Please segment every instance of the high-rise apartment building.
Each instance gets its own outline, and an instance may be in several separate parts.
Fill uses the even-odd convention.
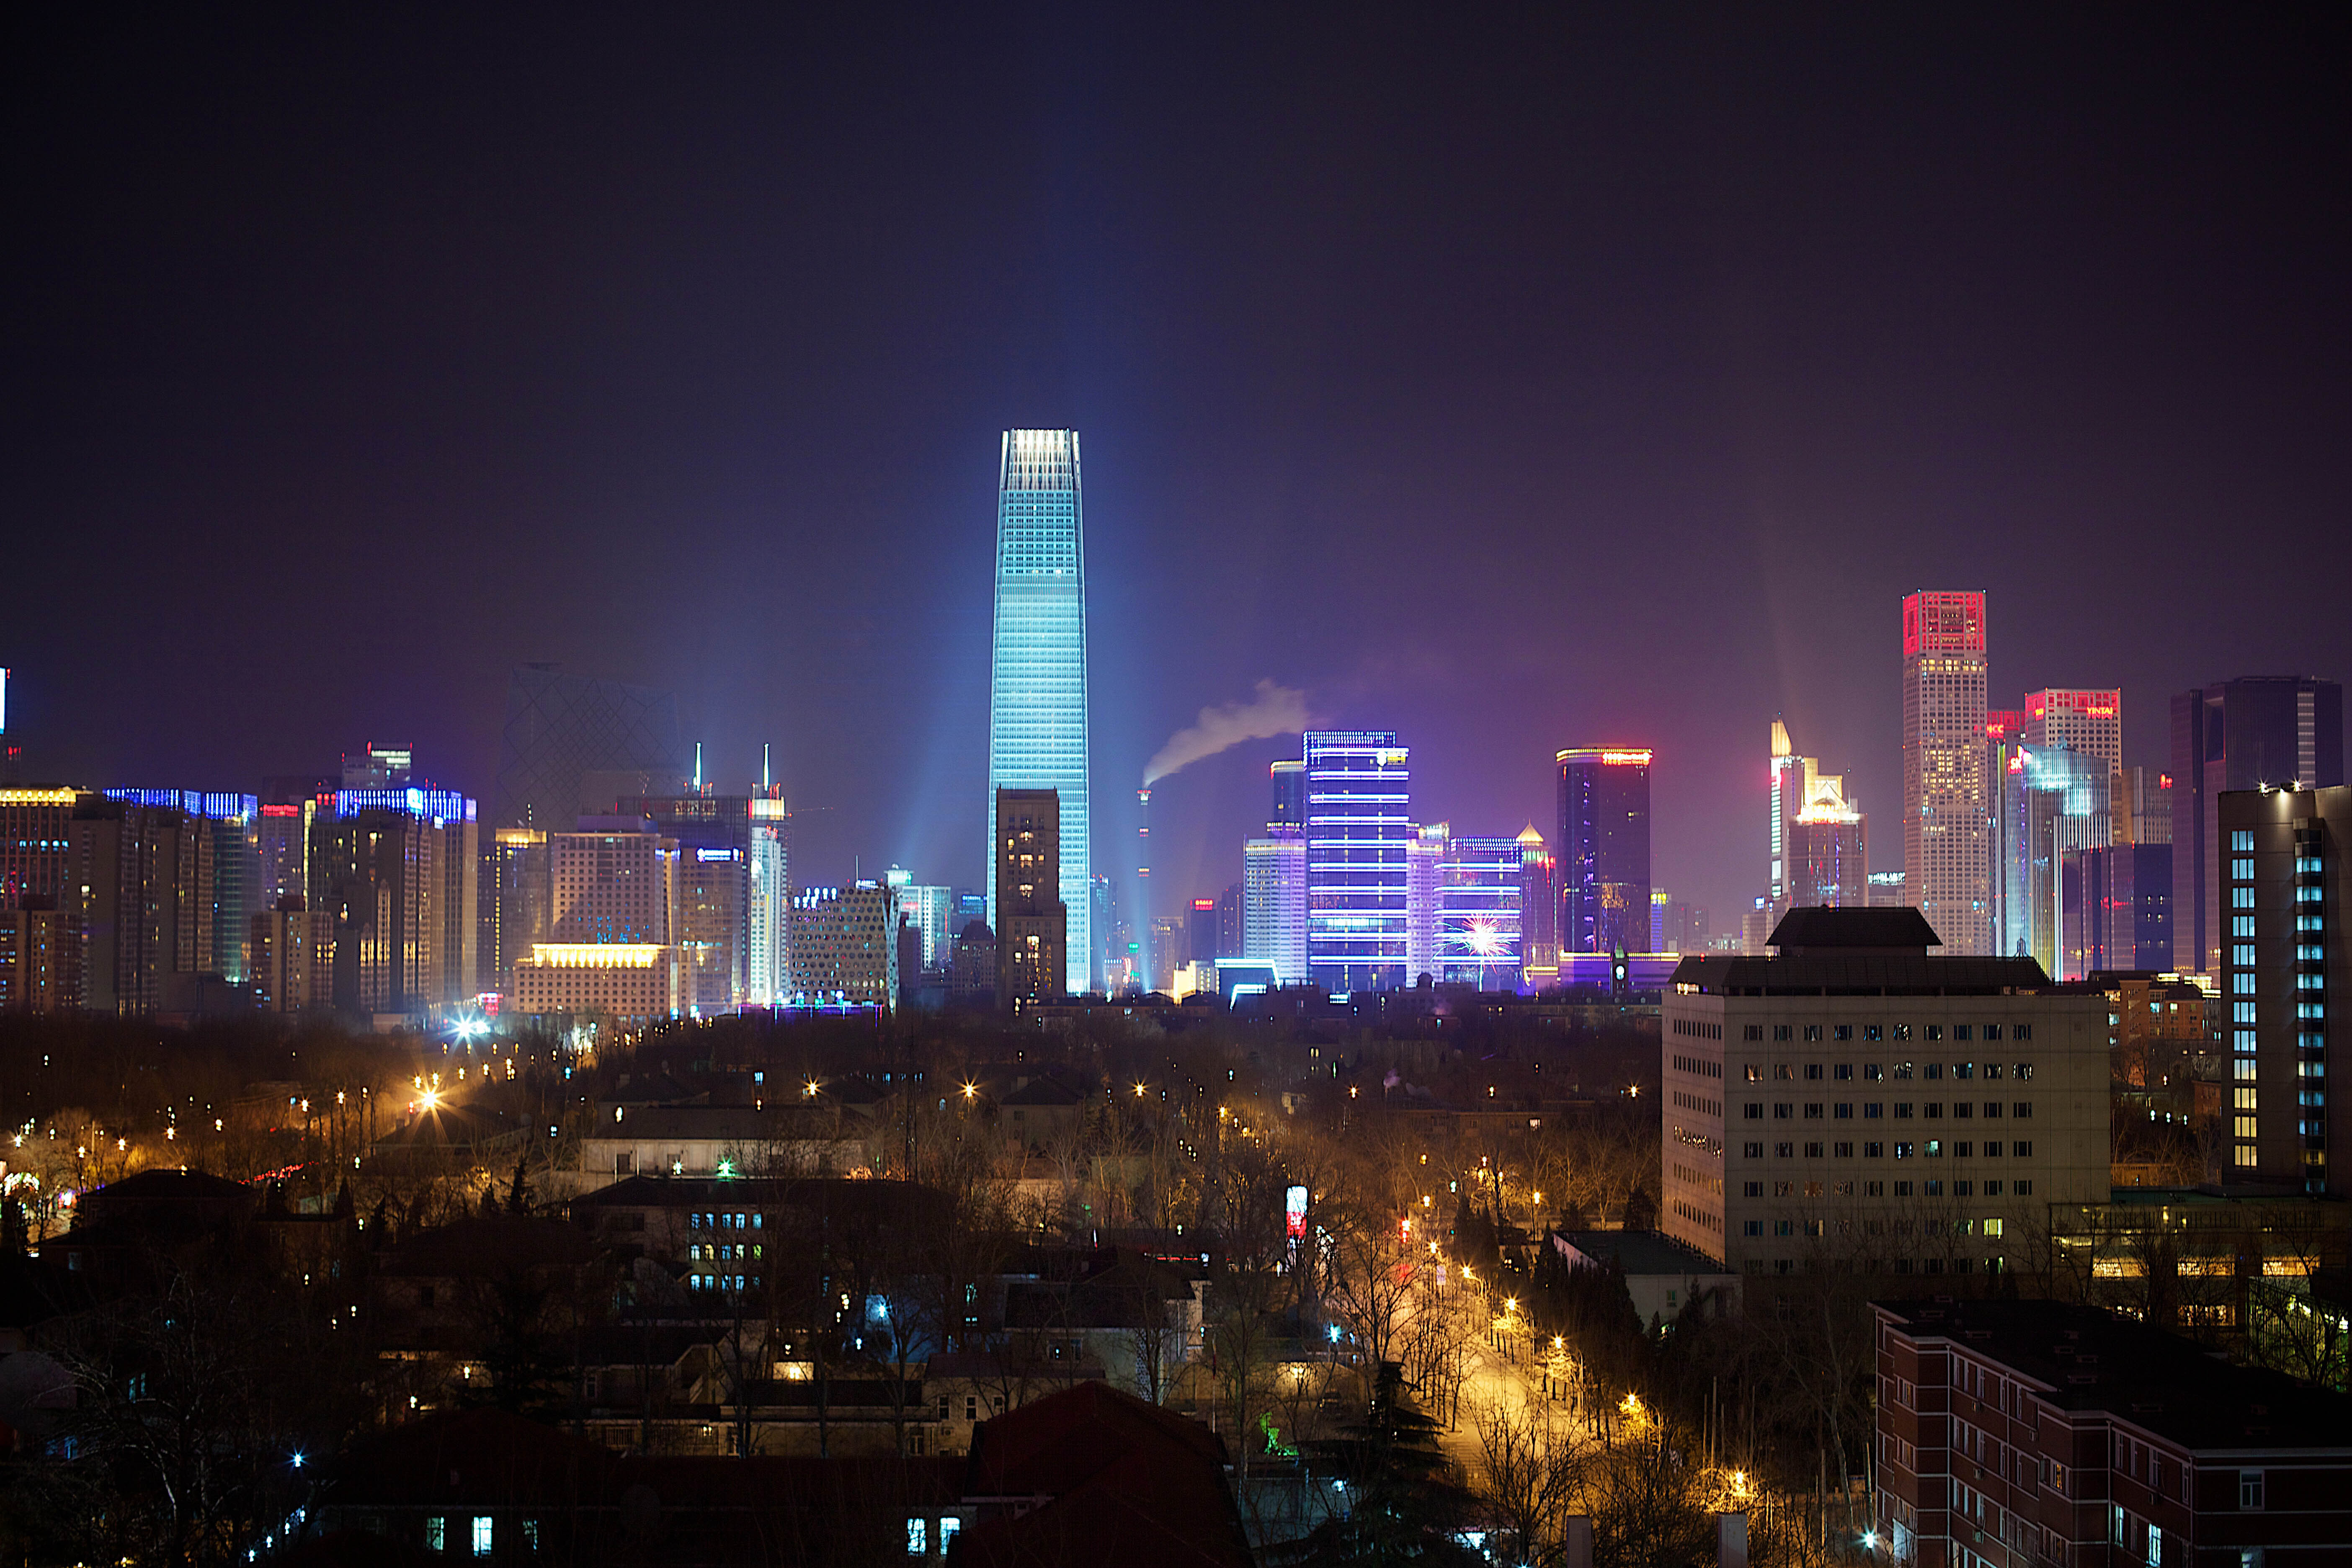
[[[262,1011],[292,1014],[331,1006],[334,917],[328,911],[309,910],[305,897],[298,892],[280,895],[268,909],[252,914],[248,923],[252,972],[251,981],[257,1005]]]
[[[1066,918],[1065,992],[1077,994],[1092,987],[1090,827],[1087,729],[1087,670],[1080,452],[1077,432],[1066,429],[1016,429],[1004,432],[1002,448],[995,568],[989,775],[990,867],[996,865],[994,800],[998,789],[1053,790],[1059,802],[1060,901]],[[1005,933],[993,902],[993,876],[990,921],[1003,949]]]
[[[1271,963],[1281,985],[1303,984],[1307,981],[1307,848],[1303,830],[1297,826],[1270,825],[1265,836],[1249,839],[1244,845],[1244,939],[1242,957]]]
[[[1986,746],[1987,647],[1984,593],[1921,591],[1903,599],[1904,716],[1903,748],[1906,891],[1909,903],[1925,916],[1950,955],[1985,955],[1992,952],[1989,783]]]
[[[1482,990],[1517,991],[1522,983],[1524,852],[1517,837],[1449,836],[1439,897],[1439,978],[1448,983],[1474,985]]]
[[[997,999],[999,1006],[1015,1008],[1055,999],[1066,994],[1068,923],[1062,861],[1060,803],[1055,790],[999,788],[992,816],[995,836],[993,902],[996,912]]]
[[[1650,777],[1654,753],[1645,748],[1572,748],[1557,752],[1559,836],[1557,847],[1562,889],[1559,937],[1563,953],[1646,951],[1651,886]]]
[[[213,893],[215,837],[205,819],[173,805],[85,795],[70,823],[72,881],[61,904],[78,915],[82,946],[82,1005],[97,1013],[142,1017],[163,1010],[174,977],[216,973]]]
[[[1244,885],[1237,883],[1229,886],[1216,900],[1216,958],[1238,958],[1244,956],[1245,905]]]
[[[2352,787],[2222,791],[2215,805],[2222,927],[2221,961],[2215,969],[2228,1014],[2223,1027],[2231,1056],[2231,1173],[2239,1180],[2295,1184],[2338,1198],[2352,1190],[2352,1154],[2336,1159],[2352,1146],[2352,1089],[2331,1093],[2331,1026],[2352,1003],[2352,942],[2347,942],[2344,921],[2352,911]]]
[[[2220,796],[2226,792],[2286,786],[2313,790],[2345,784],[2342,689],[2339,683],[2304,677],[2244,678],[2176,693],[2171,704],[2174,968],[2189,973],[2218,974],[2226,942],[2218,822]]]
[[[309,858],[311,884],[306,904],[333,918],[333,1004],[342,1013],[362,1016],[415,1016],[471,999],[478,973],[480,874],[476,802],[457,792],[411,785],[404,789],[350,789],[334,792],[331,807],[315,816]]]
[[[256,796],[232,793],[126,788],[106,790],[107,797],[152,807],[177,809],[192,819],[202,822],[212,841],[206,861],[209,879],[203,891],[210,905],[205,921],[211,942],[210,957],[198,962],[196,972],[216,974],[236,985],[247,982],[246,946],[249,914],[261,904],[255,892],[261,874],[255,839],[257,808]]]
[[[74,909],[60,909],[55,894],[25,894],[13,907],[0,907],[0,1012],[53,1015],[80,1007],[83,996],[81,968],[82,943],[79,921]]]
[[[1937,938],[1915,910],[1795,909],[1769,936],[1777,957],[1685,957],[1664,996],[1661,1227],[1670,1236],[1742,1273],[1847,1272],[1928,1276],[1995,1272],[2031,1254],[2037,1224],[2058,1204],[2105,1203],[2110,1189],[2107,996],[2051,988],[2032,959],[1929,956]]]
[[[1418,837],[1410,818],[1410,754],[1392,731],[1311,731],[1304,736],[1308,978],[1334,992],[1399,988],[1407,984],[1409,847]]]
[[[2172,775],[2143,765],[2123,770],[2114,806],[2118,835],[2127,842],[2140,846],[2168,845],[2172,842]]]
[[[274,909],[278,900],[289,894],[307,896],[309,882],[308,857],[310,831],[320,806],[315,796],[278,802],[264,798],[257,803],[253,832],[257,879],[252,892],[260,912]]]

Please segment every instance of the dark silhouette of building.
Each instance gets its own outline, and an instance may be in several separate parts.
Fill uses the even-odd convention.
[[[508,691],[494,824],[567,830],[578,815],[609,812],[619,795],[662,788],[684,774],[675,697],[669,692],[561,673],[551,664],[526,664],[513,670]],[[614,789],[609,797],[587,798],[591,787],[634,774],[644,778],[635,790]]]
[[[2345,784],[2341,685],[2306,677],[2242,678],[2177,693],[2171,702],[2173,893],[2170,909],[2175,941],[2171,967],[2188,973],[2218,974],[2229,922],[2222,909],[2217,839],[2220,798],[2223,792],[2286,786],[2312,789]]]
[[[995,795],[995,903],[999,917],[996,949],[998,1005],[1014,1007],[1063,996],[1066,964],[1067,920],[1061,896],[1061,844],[1059,798],[1056,791],[1000,788]]]

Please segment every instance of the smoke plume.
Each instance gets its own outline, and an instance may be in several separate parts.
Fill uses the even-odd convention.
[[[1303,731],[1312,723],[1304,692],[1263,679],[1256,683],[1255,700],[1202,708],[1197,723],[1172,735],[1147,764],[1143,782],[1147,786],[1185,766],[1245,741]]]

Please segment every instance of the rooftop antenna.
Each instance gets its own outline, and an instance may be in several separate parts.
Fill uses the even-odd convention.
[[[762,787],[763,793],[772,789],[772,784],[770,761],[771,743],[763,742],[762,760]]]
[[[696,760],[693,784],[695,792],[698,796],[703,791],[703,777],[702,743],[698,742],[696,744]]]

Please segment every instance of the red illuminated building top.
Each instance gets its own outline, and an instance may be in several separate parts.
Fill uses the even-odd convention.
[[[1985,650],[1985,595],[1981,592],[1922,592],[1906,596],[1903,602],[1904,654],[1906,658],[1926,654],[1982,654]]]
[[[2025,710],[1988,710],[1986,717],[1986,734],[1989,739],[1995,742],[2021,738],[2024,733],[2029,716]]]

